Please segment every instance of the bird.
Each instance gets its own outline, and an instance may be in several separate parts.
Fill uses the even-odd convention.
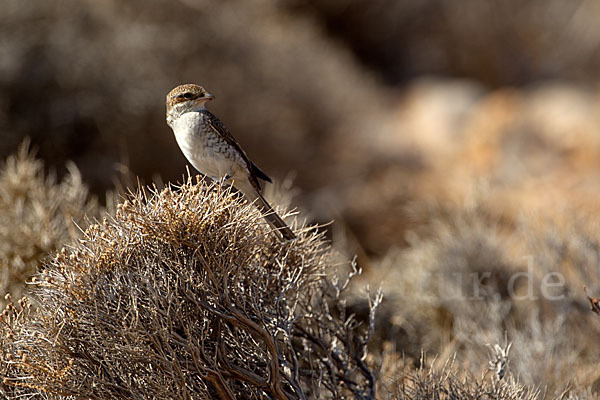
[[[254,203],[261,212],[266,221],[273,227],[278,230],[285,240],[292,240],[297,237],[292,230],[273,209],[263,196],[260,181],[272,182],[271,178],[249,159],[245,152],[222,121],[206,109],[206,103],[214,99],[213,95],[206,91],[204,87],[196,84],[182,84],[171,90],[166,97],[166,122],[173,132],[180,149],[193,167],[203,174],[218,182],[230,182],[233,187],[242,193],[245,198]]]

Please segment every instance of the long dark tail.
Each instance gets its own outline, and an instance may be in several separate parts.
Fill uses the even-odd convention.
[[[247,200],[252,201],[261,212],[266,221],[274,228],[280,232],[284,239],[289,240],[295,239],[296,235],[274,210],[265,199],[255,185],[253,185],[251,181],[247,179],[234,181],[234,186],[243,193]]]
[[[255,203],[262,213],[264,218],[270,225],[276,229],[282,234],[283,238],[287,240],[291,240],[296,239],[296,235],[294,233],[278,214],[275,211],[264,198],[260,193],[256,192],[257,196]]]

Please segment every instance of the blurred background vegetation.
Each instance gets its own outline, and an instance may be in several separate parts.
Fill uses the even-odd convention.
[[[26,192],[28,178],[45,185],[43,168],[23,152],[19,157],[29,163],[23,178],[2,178],[0,217],[4,227],[1,259],[6,290],[9,271],[24,280],[24,264],[33,272],[41,256],[75,235],[69,221],[99,215],[106,191],[138,179],[145,183],[181,180],[187,164],[164,120],[164,95],[178,83],[201,83],[217,98],[208,107],[225,122],[253,160],[278,181],[293,179],[295,198],[293,202],[316,222],[336,221],[329,229],[335,245],[350,257],[356,253],[364,272],[361,283],[384,284],[385,298],[378,320],[380,332],[374,347],[408,355],[417,365],[422,349],[444,360],[455,353],[461,368],[478,374],[487,367],[487,344],[512,340],[512,371],[524,383],[561,391],[569,381],[586,392],[600,389],[598,332],[600,323],[589,311],[582,285],[599,295],[600,151],[600,2],[589,0],[478,1],[316,0],[155,0],[139,1],[43,0],[34,1],[4,0],[0,17],[0,155],[9,170],[25,137],[64,189],[65,197],[79,212],[61,213],[53,190]],[[483,300],[449,299],[441,295],[437,276],[492,272],[483,282]],[[49,209],[64,222],[33,238],[38,222],[13,206],[17,187],[32,197],[31,210]],[[532,257],[537,301],[516,301],[505,290],[512,273],[528,270],[526,257]],[[566,284],[553,290],[562,300],[550,301],[540,295],[543,278],[548,272],[561,272]],[[473,293],[468,280],[446,282],[461,293]],[[43,206],[46,196],[53,196],[52,206]],[[356,313],[365,308],[357,299]]]

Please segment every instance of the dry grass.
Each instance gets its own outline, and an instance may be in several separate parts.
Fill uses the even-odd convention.
[[[192,183],[190,178],[186,184],[134,195],[118,207],[117,214],[89,227],[80,241],[62,249],[35,279],[34,294],[39,309],[32,312],[26,299],[16,306],[11,303],[1,318],[0,373],[3,377],[2,390],[8,398],[38,395],[54,398],[133,399],[162,398],[275,398],[374,398],[374,376],[364,361],[371,327],[365,333],[345,310],[341,299],[349,278],[337,279],[333,254],[321,234],[311,228],[300,228],[298,241],[283,241],[266,225],[257,210],[219,187]]]

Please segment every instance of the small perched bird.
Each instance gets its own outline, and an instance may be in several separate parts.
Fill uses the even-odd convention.
[[[172,128],[179,146],[187,159],[197,170],[215,180],[220,181],[226,181],[231,179],[233,186],[241,192],[248,200],[253,201],[263,214],[265,219],[288,240],[296,238],[295,234],[272,208],[263,197],[259,179],[270,182],[270,178],[251,161],[224,124],[205,108],[206,103],[215,98],[201,86],[194,84],[186,84],[175,87],[166,97],[166,122]]]

